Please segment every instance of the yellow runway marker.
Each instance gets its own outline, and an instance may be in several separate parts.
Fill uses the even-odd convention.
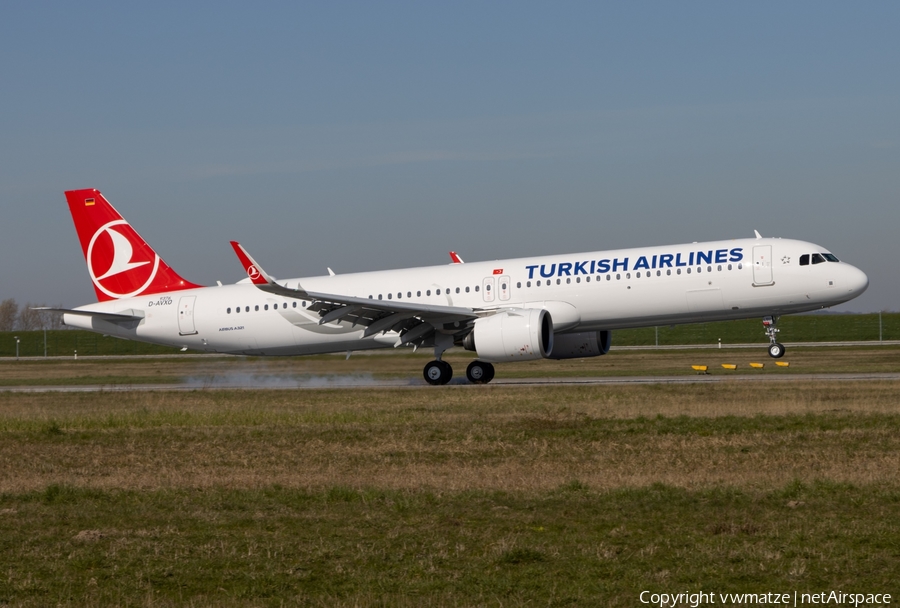
[[[765,363],[750,363],[750,367],[760,369],[764,368]]]
[[[704,365],[692,365],[692,369],[700,373],[708,373],[708,366]]]
[[[738,365],[732,364],[721,364],[721,366],[725,369],[732,370],[736,370],[737,366]]]
[[[775,364],[780,367],[788,367],[790,366],[790,362],[776,361]]]

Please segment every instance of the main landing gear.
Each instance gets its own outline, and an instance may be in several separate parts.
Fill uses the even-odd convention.
[[[780,330],[776,328],[777,317],[773,316],[767,316],[763,318],[763,323],[767,337],[769,338],[770,342],[768,349],[769,356],[776,359],[784,356],[786,349],[784,345],[778,342],[776,336]]]
[[[448,363],[438,360],[429,362],[424,368],[423,374],[426,381],[432,385],[443,385],[448,383],[452,378],[453,373],[452,368]],[[476,360],[471,362],[467,367],[466,372],[466,377],[471,383],[478,384],[487,384],[494,378],[494,366],[489,363]]]

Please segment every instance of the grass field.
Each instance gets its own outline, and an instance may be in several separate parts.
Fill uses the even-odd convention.
[[[290,390],[0,394],[0,606],[148,606],[639,606],[639,592],[823,592],[900,593],[900,381],[771,383],[752,379],[713,385],[651,385]],[[386,374],[421,373],[422,357],[364,356],[278,360],[265,374],[328,374]],[[169,378],[221,373],[224,364],[258,374],[259,360],[111,361],[85,366],[90,377]],[[799,369],[899,371],[897,349],[811,349]],[[680,371],[690,354],[676,353],[619,353],[574,365],[583,376],[612,364],[620,376],[646,369]],[[84,373],[81,362],[0,365],[2,379],[43,383],[47,378]],[[550,361],[540,374],[565,373]]]

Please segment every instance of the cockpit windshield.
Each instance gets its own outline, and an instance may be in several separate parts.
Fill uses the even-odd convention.
[[[815,253],[811,254],[803,254],[800,256],[799,263],[800,266],[805,266],[811,264],[818,264],[826,262],[839,262],[837,257],[830,253]]]

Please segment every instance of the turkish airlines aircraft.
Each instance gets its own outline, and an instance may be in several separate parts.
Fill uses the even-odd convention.
[[[472,383],[488,383],[494,376],[493,362],[594,357],[608,353],[613,329],[762,317],[772,358],[782,357],[786,349],[777,340],[777,316],[833,306],[859,296],[869,285],[865,273],[839,260],[821,246],[797,240],[766,238],[745,239],[549,256],[281,280],[268,275],[237,241],[231,243],[248,277],[236,284],[205,287],[186,281],[167,265],[95,188],[65,192],[99,302],[74,309],[51,309],[64,313],[64,324],[123,338],[204,351],[251,355],[299,355],[406,346],[434,348],[435,358],[424,367],[424,377],[430,384],[447,384],[453,371],[440,357],[449,347],[460,346],[477,353],[478,359],[469,364],[465,374]]]

